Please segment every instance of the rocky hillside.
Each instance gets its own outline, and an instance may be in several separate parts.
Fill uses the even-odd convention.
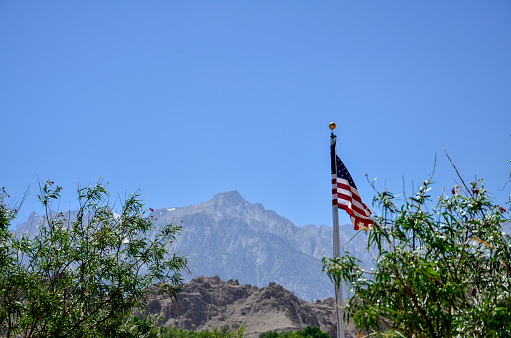
[[[198,331],[226,325],[235,330],[244,324],[246,336],[257,337],[261,333],[269,331],[294,331],[311,326],[316,326],[334,338],[336,334],[335,311],[335,303],[333,298],[323,299],[312,302],[307,302],[298,298],[291,292],[276,283],[270,283],[267,287],[260,288],[250,285],[240,285],[237,280],[222,281],[218,276],[212,277],[199,276],[186,283],[178,296],[178,302],[159,296],[154,296],[149,305],[149,312],[155,314],[164,316],[158,325],[170,325],[188,330]],[[348,326],[346,333],[347,338],[357,336],[353,326]]]

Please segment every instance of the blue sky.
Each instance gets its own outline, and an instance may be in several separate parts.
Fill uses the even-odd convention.
[[[24,218],[33,210],[43,212],[37,201],[38,180],[50,179],[64,187],[60,209],[74,208],[76,183],[87,184],[104,177],[114,200],[140,188],[148,207],[157,208],[186,206],[203,202],[219,193],[236,189],[250,202],[259,203],[298,224],[331,224],[328,122],[337,122],[338,153],[349,169],[367,205],[374,194],[365,177],[381,179],[378,187],[403,192],[403,175],[407,194],[431,173],[437,155],[434,196],[445,186],[450,191],[457,177],[442,150],[444,145],[466,182],[481,176],[499,204],[508,201],[510,183],[500,192],[509,176],[511,153],[511,5],[510,1],[464,1],[319,1],[0,1],[0,124],[2,140],[0,182],[17,202],[30,185],[30,194],[19,214]],[[341,213],[340,223],[349,223],[349,218]]]

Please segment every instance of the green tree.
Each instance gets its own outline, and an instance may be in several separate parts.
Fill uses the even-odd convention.
[[[270,331],[266,332],[259,334],[259,338],[277,338],[279,337],[279,333],[274,331]]]
[[[307,326],[304,330],[298,330],[295,332],[289,331],[285,331],[280,333],[272,331],[270,331],[259,334],[259,338],[329,338],[330,336],[326,333],[321,331],[320,328],[316,327]]]
[[[397,206],[394,194],[386,191],[376,193],[373,205],[381,209],[381,215],[375,218],[375,226],[367,232],[368,248],[375,257],[376,268],[372,271],[364,270],[359,261],[349,253],[342,257],[331,259],[323,258],[324,270],[334,283],[345,282],[353,296],[344,310],[344,321],[353,320],[358,328],[380,332],[385,330],[398,336],[417,337],[511,337],[511,237],[503,231],[502,227],[509,219],[505,209],[493,203],[481,180],[471,183],[470,187],[455,186],[451,191],[443,193],[433,206],[428,193],[431,183],[427,179],[416,194]]]
[[[157,292],[174,297],[178,291],[177,285],[182,282],[181,273],[186,270],[186,260],[177,252],[173,252],[171,246],[180,232],[180,226],[165,222],[159,229],[155,229],[154,221],[144,208],[138,192],[130,195],[121,204],[117,215],[109,203],[108,194],[102,181],[92,186],[78,188],[79,211],[72,218],[70,213],[51,212],[52,201],[58,201],[61,188],[47,180],[41,190],[40,200],[47,209],[45,223],[36,235],[16,234],[11,228],[18,209],[5,204],[8,196],[2,188],[0,196],[0,336],[9,337],[125,337],[143,335],[147,323],[134,320],[130,313],[135,309],[144,309],[151,294]],[[155,238],[147,238],[153,229]]]
[[[228,326],[224,326],[220,329],[214,327],[213,331],[207,330],[203,330],[199,332],[192,331],[188,331],[183,329],[178,329],[172,326],[168,327],[161,327],[159,330],[159,337],[162,338],[242,338],[245,330],[243,324],[237,329],[231,331]]]
[[[321,331],[320,328],[316,327],[307,326],[303,331],[299,330],[296,333],[301,336],[305,338],[329,338],[330,336],[326,333]]]

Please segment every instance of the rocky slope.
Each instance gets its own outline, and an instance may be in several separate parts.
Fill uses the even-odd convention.
[[[222,327],[226,325],[235,330],[244,324],[246,336],[257,337],[261,333],[269,331],[294,331],[311,326],[317,326],[332,337],[336,336],[335,303],[333,298],[323,299],[312,302],[307,302],[298,298],[291,292],[276,283],[270,283],[267,287],[260,288],[250,285],[240,285],[237,280],[222,281],[218,276],[210,277],[199,276],[186,283],[178,296],[177,302],[161,296],[154,296],[149,305],[149,312],[155,314],[164,316],[158,325],[171,325],[178,328],[197,331]],[[346,338],[357,336],[353,326],[348,326],[346,332]]]

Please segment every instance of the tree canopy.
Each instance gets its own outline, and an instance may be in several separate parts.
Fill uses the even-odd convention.
[[[344,256],[330,259],[323,258],[324,270],[334,283],[346,282],[351,297],[344,311],[344,321],[353,320],[358,328],[373,331],[375,335],[387,330],[387,335],[413,337],[511,337],[511,237],[503,231],[503,226],[509,221],[507,209],[493,203],[482,181],[472,182],[470,186],[456,185],[452,190],[444,192],[434,204],[429,194],[431,181],[425,180],[414,195],[397,204],[396,196],[387,191],[377,192],[372,205],[380,209],[380,214],[374,218],[375,224],[366,234],[368,238],[368,249],[374,256],[375,269],[364,268],[359,260],[348,252]]]
[[[52,201],[58,201],[62,188],[48,180],[41,189],[40,200],[46,209],[45,221],[36,234],[21,234],[12,229],[19,208],[8,204],[8,196],[3,187],[0,192],[0,334],[5,337],[101,337],[132,336],[139,331],[130,313],[135,309],[144,309],[153,292],[162,292],[174,297],[182,280],[181,275],[186,269],[186,259],[171,249],[182,227],[167,221],[156,230],[151,214],[143,207],[139,192],[129,195],[121,204],[115,214],[114,206],[109,203],[107,190],[101,180],[95,185],[77,188],[79,206],[77,213],[51,211]]]

